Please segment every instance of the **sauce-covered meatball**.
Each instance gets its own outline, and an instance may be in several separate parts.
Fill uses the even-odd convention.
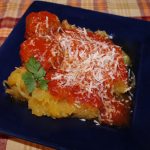
[[[61,62],[63,57],[61,56],[64,54],[60,53],[59,52],[58,47],[60,47],[60,45],[54,40],[52,40],[52,41],[47,38],[41,37],[39,37],[35,38],[29,38],[21,44],[21,48],[20,53],[21,61],[23,65],[27,62],[32,55],[38,62],[39,60],[42,66],[45,70],[48,70],[52,68],[57,68],[57,67]]]
[[[33,12],[27,16],[26,21],[26,30],[25,37],[26,39],[30,37],[37,37],[41,36],[50,35],[57,30],[60,25],[60,21],[58,17],[55,15],[51,13],[44,11],[42,11],[38,13]]]

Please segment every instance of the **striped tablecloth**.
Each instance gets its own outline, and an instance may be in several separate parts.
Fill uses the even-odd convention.
[[[150,0],[48,0],[46,1],[62,4],[73,6],[75,7],[79,7],[91,10],[113,14],[130,17],[150,21]],[[8,36],[16,24],[22,16],[29,6],[34,0],[0,0],[0,46],[1,46]],[[52,148],[48,148],[37,144],[32,143],[19,139],[5,135],[4,135],[0,133],[0,150],[53,150]]]

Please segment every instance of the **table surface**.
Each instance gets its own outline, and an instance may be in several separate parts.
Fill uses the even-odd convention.
[[[73,6],[96,11],[123,16],[140,19],[150,21],[150,1],[148,0],[44,0],[46,1],[56,3]],[[34,0],[0,0],[0,46],[1,46],[15,26],[24,13],[30,5]],[[50,148],[40,145],[26,141],[5,135],[0,133],[0,150],[53,150],[55,149]]]

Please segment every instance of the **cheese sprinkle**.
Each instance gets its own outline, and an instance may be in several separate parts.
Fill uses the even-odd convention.
[[[51,80],[59,80],[59,86],[64,88],[68,86],[79,86],[81,91],[77,91],[83,95],[84,93],[88,92],[88,97],[90,97],[91,92],[95,96],[100,98],[101,100],[105,99],[109,99],[108,94],[108,90],[111,91],[113,90],[113,84],[116,79],[125,80],[122,82],[128,83],[128,79],[123,77],[128,73],[126,67],[124,67],[123,58],[120,47],[113,44],[110,40],[106,39],[100,35],[92,34],[86,32],[85,28],[80,28],[73,30],[64,30],[59,36],[55,37],[60,45],[61,49],[60,49],[64,54],[64,58],[60,66],[59,66],[58,70],[63,71],[63,73],[58,71],[52,76]],[[56,52],[51,52],[54,53]]]

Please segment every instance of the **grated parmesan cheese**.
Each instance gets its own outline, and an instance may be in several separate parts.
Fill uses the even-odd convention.
[[[114,91],[114,84],[116,79],[122,80],[127,86],[128,82],[128,78],[124,78],[124,74],[128,75],[127,74],[127,70],[124,66],[123,60],[123,56],[121,51],[121,47],[115,45],[109,40],[101,40],[95,38],[99,35],[91,36],[87,32],[85,28],[78,28],[74,30],[64,30],[60,28],[56,31],[60,34],[53,35],[52,39],[56,42],[57,47],[51,49],[52,53],[55,57],[59,52],[64,54],[64,57],[61,63],[56,72],[52,75],[51,80],[60,80],[57,83],[61,88],[79,86],[80,90],[76,91],[75,94],[87,95],[90,99],[91,95],[97,97],[103,104],[106,110],[105,116],[111,125],[113,121],[112,118],[112,113],[120,113],[120,111],[116,111],[115,107],[111,104],[112,102],[117,103],[116,99],[114,97],[110,102],[110,98],[109,94],[113,95]],[[76,103],[74,104],[80,108],[80,106]],[[124,105],[119,100],[119,104]],[[97,103],[95,103],[95,107],[98,107]],[[125,91],[130,90],[130,87]],[[51,63],[53,61],[49,60]],[[55,70],[54,63],[53,65]],[[100,114],[103,115],[105,114]]]

